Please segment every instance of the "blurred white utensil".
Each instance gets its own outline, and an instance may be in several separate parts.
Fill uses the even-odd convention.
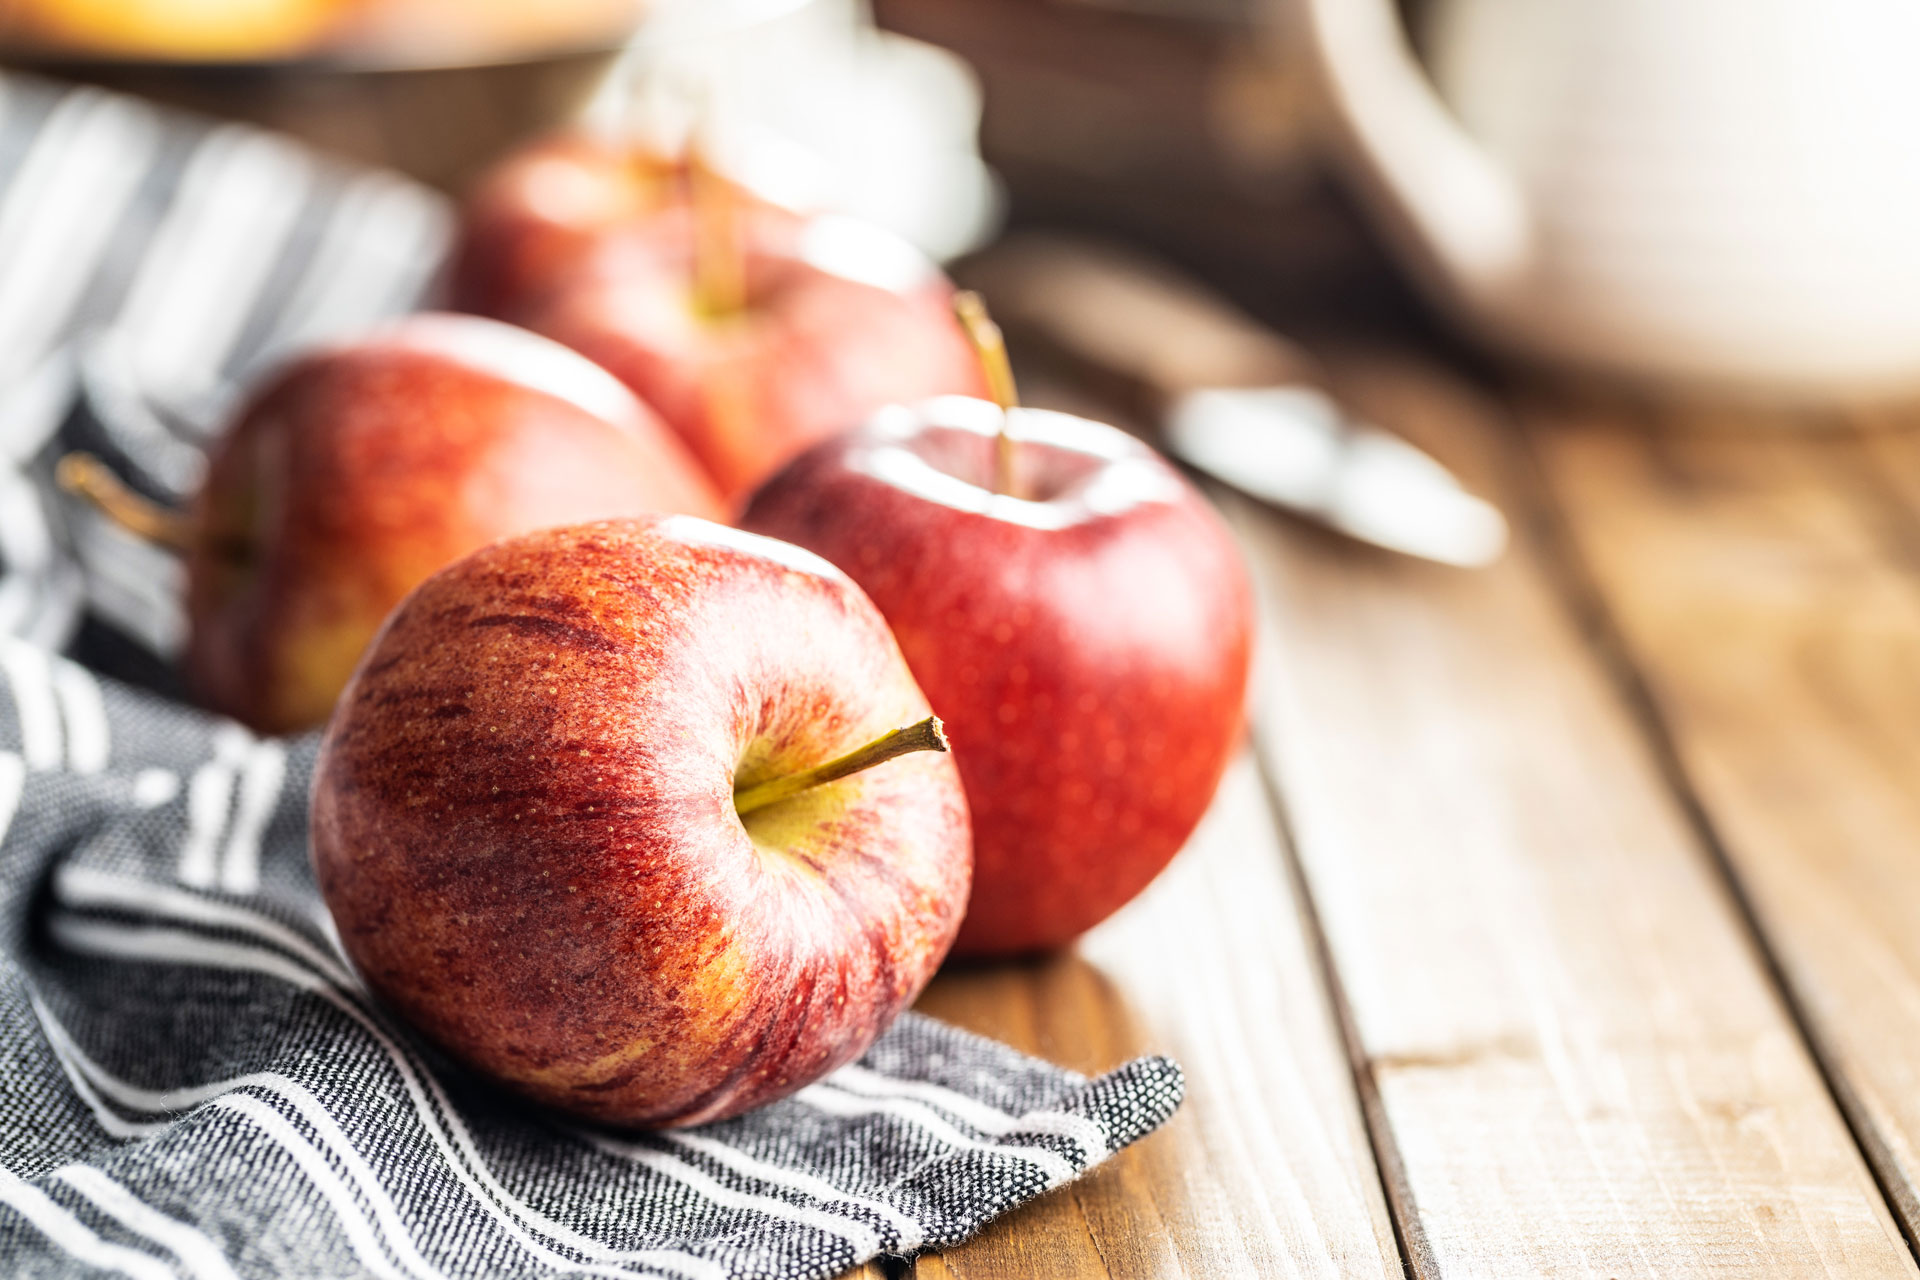
[[[1254,497],[1318,520],[1356,539],[1418,557],[1464,567],[1480,567],[1498,559],[1507,542],[1507,523],[1495,507],[1465,491],[1448,471],[1427,454],[1382,429],[1348,420],[1333,400],[1313,387],[1292,386],[1254,389],[1207,389],[1186,393],[1173,402],[1162,425],[1167,451],[1204,473]]]
[[[1166,452],[1235,489],[1374,545],[1452,565],[1480,567],[1498,558],[1507,542],[1507,525],[1497,508],[1466,491],[1441,464],[1397,436],[1350,418],[1335,400],[1312,384],[1311,362],[1291,345],[1190,280],[1125,250],[1062,237],[1029,233],[1007,239],[966,266],[965,280],[982,292],[1003,327],[1071,362],[1084,379],[1118,395],[1136,414],[1157,426]]]

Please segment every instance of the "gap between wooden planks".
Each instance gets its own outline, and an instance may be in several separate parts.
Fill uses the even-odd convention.
[[[1268,594],[1272,654],[1260,718],[1302,863],[1379,1104],[1410,1259],[1419,1275],[1914,1275],[1914,1264],[1733,902],[1612,674],[1575,623],[1556,561],[1542,555],[1525,518],[1509,559],[1490,571],[1466,575],[1386,557],[1299,530],[1281,530],[1247,504],[1231,504]],[[1423,444],[1522,518],[1541,504],[1498,410],[1454,379],[1411,357],[1382,357],[1343,366],[1342,386],[1369,414]]]
[[[921,1010],[1084,1072],[1101,1071],[1144,1051],[1172,1053],[1187,1072],[1187,1100],[1170,1124],[1091,1175],[994,1224],[974,1242],[915,1264],[922,1278],[1239,1276],[1390,1277],[1401,1269],[1345,1059],[1285,870],[1267,801],[1251,759],[1232,769],[1196,839],[1143,897],[1062,956],[1024,963],[948,970],[921,999]]]
[[[1610,634],[1735,878],[1910,1241],[1920,1236],[1920,759],[1920,417],[1920,409],[1831,415],[1821,423],[1750,412],[1555,405],[1537,398],[1521,400],[1520,413],[1561,516],[1598,625]]]

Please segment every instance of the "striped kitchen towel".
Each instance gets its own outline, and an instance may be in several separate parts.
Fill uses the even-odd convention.
[[[324,163],[291,142],[241,125],[210,126],[118,95],[0,73],[0,630],[61,646],[87,621],[145,654],[168,658],[182,642],[178,564],[53,492],[52,463],[67,448],[94,448],[150,496],[177,501],[198,483],[202,441],[230,409],[235,389],[291,349],[416,307],[430,288],[450,240],[451,216],[440,197],[397,176]]]
[[[0,634],[0,798],[0,1275],[383,1277],[389,1280],[524,1276],[828,1277],[867,1259],[957,1243],[994,1216],[1082,1172],[1164,1121],[1182,1097],[1177,1067],[1149,1057],[1091,1081],[910,1013],[855,1064],[781,1102],[722,1124],[658,1136],[589,1128],[514,1102],[442,1059],[372,1001],[339,951],[306,860],[306,797],[314,740],[263,740],[168,697],[179,632],[178,565],[63,502],[50,484],[53,460],[72,447],[98,452],[152,496],[177,500],[198,482],[203,438],[250,374],[288,349],[418,304],[444,256],[449,216],[439,199],[395,177],[336,168],[255,130],[187,121],[112,95],[0,74]]]

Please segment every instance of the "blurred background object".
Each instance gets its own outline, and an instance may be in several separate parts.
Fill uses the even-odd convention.
[[[79,58],[168,61],[191,64],[341,59],[361,64],[441,65],[517,57],[564,48],[618,42],[648,10],[647,0],[550,0],[536,5],[510,0],[11,0],[0,12],[10,46]]]
[[[0,45],[9,64],[283,131],[339,156],[389,166],[455,193],[503,155],[529,139],[584,120],[605,131],[637,131],[670,149],[684,144],[697,122],[722,163],[748,184],[798,208],[854,213],[887,226],[940,258],[976,246],[997,226],[999,194],[975,147],[980,93],[966,64],[944,50],[875,29],[860,0],[395,0],[16,0],[0,4]]]
[[[842,212],[881,224],[942,260],[985,242],[998,227],[1001,196],[977,149],[982,94],[973,72],[959,56],[924,42],[876,30],[864,0],[764,0],[716,5],[710,0],[683,0],[657,10],[640,28],[625,58],[590,111],[590,121],[602,130],[638,129],[663,151],[676,152],[696,132],[719,167],[763,196],[804,212]]]
[[[880,25],[955,50],[975,68],[985,89],[980,148],[1008,187],[1012,221],[1126,236],[1202,272],[1242,303],[1283,324],[1310,323],[1317,328],[1420,326],[1423,317],[1324,163],[1317,87],[1287,12],[1269,0],[874,0]]]
[[[639,0],[556,0],[536,5],[418,0],[15,0],[0,4],[0,29],[8,65],[67,80],[87,82],[202,113],[266,126],[346,158],[388,166],[447,189],[456,189],[512,145],[577,118],[614,66],[640,14]]]
[[[1709,0],[1584,3],[1575,0],[1027,0],[875,0],[881,22],[963,52],[988,89],[982,148],[1010,185],[1014,220],[1121,232],[1197,267],[1271,320],[1323,330],[1435,325],[1519,360],[1696,392],[1812,398],[1910,392],[1920,380],[1920,170],[1920,81],[1909,68],[1920,41],[1920,9],[1897,0]],[[1427,306],[1410,303],[1402,279],[1418,289]]]
[[[1302,0],[1307,42],[1324,77],[1350,160],[1396,246],[1442,306],[1503,347],[1572,365],[1664,383],[1786,394],[1872,393],[1920,387],[1920,145],[1920,81],[1911,68],[1920,44],[1920,7],[1903,0],[1623,0],[1439,0],[1425,12],[1432,80],[1413,57],[1391,0]]]
[[[1476,345],[1526,362],[1595,371],[1645,384],[1807,396],[1910,391],[1920,379],[1920,148],[1911,143],[1920,87],[1906,66],[1920,42],[1920,9],[1899,0],[1621,0],[744,0],[485,0],[13,0],[0,6],[9,61],[284,130],[339,155],[383,163],[456,193],[515,145],[573,122],[677,151],[697,135],[718,166],[765,197],[800,208],[853,213],[893,229],[944,261],[985,243],[1004,221],[1124,236],[1197,271],[1272,323],[1324,332],[1412,332],[1461,354]]]

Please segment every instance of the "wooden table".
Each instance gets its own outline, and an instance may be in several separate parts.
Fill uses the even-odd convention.
[[[1492,393],[1425,358],[1387,352],[1339,359],[1340,386],[1365,411],[1428,448],[1514,517],[1516,547],[1491,571],[1456,572],[1376,553],[1237,500],[1222,501],[1247,550],[1265,611],[1251,745],[1192,844],[1146,895],[1062,957],[942,975],[922,1009],[1089,1073],[1147,1051],[1172,1053],[1188,1071],[1188,1102],[1165,1130],[956,1249],[906,1268],[925,1280],[1072,1276],[1913,1276],[1920,1219],[1920,483],[1920,437],[1893,413],[1834,413],[1822,421],[1608,402],[1561,393]]]

